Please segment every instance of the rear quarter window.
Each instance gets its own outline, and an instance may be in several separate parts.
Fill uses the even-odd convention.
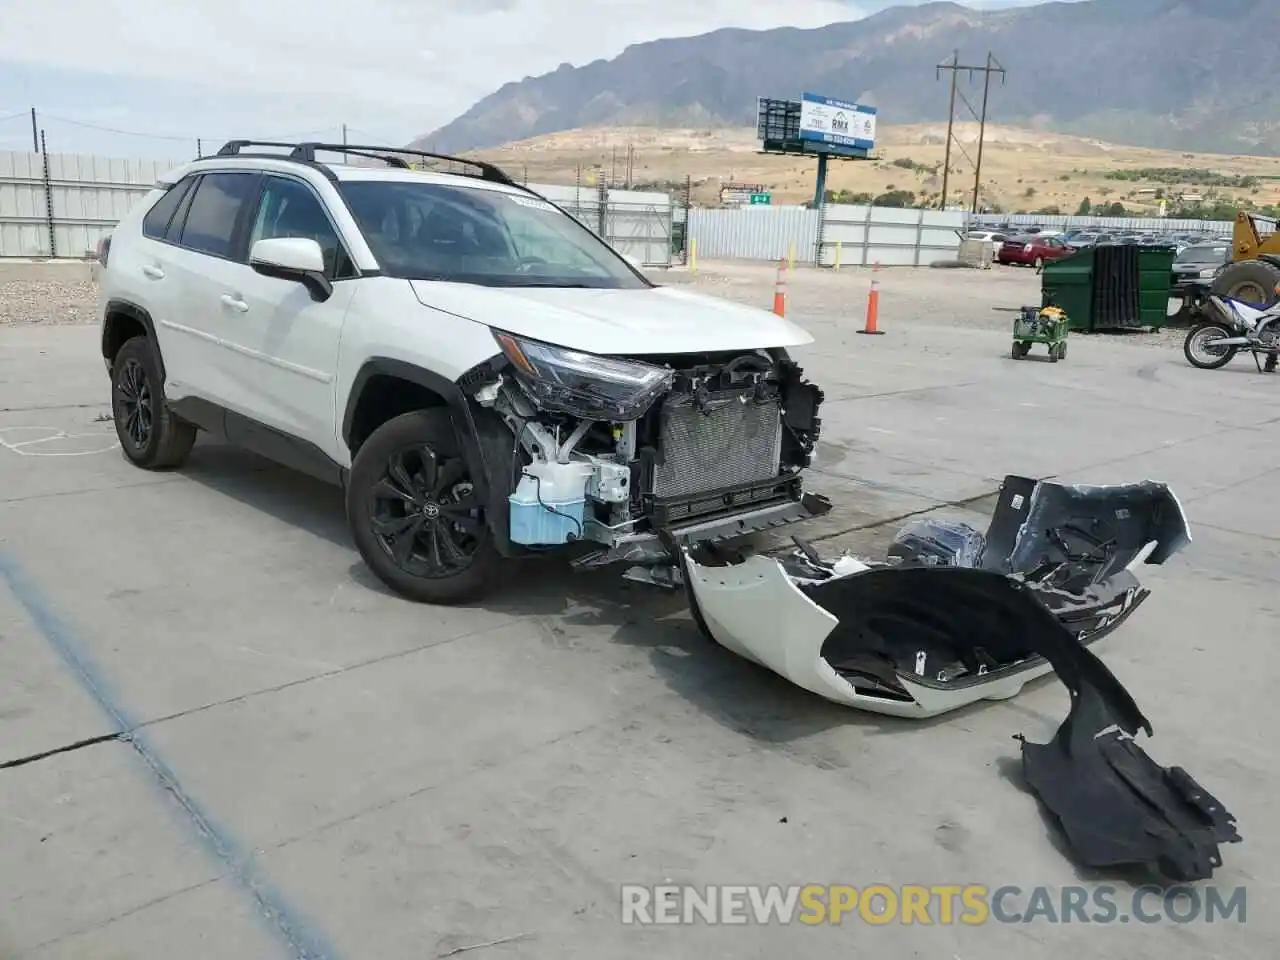
[[[170,186],[151,208],[144,217],[142,227],[144,236],[154,239],[163,239],[179,206],[194,182],[195,177],[187,177]]]

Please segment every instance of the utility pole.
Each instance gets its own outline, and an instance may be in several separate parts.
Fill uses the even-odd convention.
[[[954,112],[957,87],[957,80],[959,69],[959,52],[957,48],[950,63],[937,65],[937,78],[940,79],[942,70],[951,70],[950,91],[947,132],[944,159],[943,180],[940,205],[940,210],[946,210],[948,196],[951,150],[953,139]]]
[[[32,106],[31,113],[33,153],[40,153],[40,142],[38,133],[37,116],[36,109]]]
[[[1002,87],[1005,83],[1006,71],[989,51],[986,65],[984,69],[984,86],[979,135],[977,161],[975,165],[975,177],[971,213],[976,214],[978,210],[981,179],[981,171],[985,133],[985,125],[987,117],[991,76],[995,71],[1000,74]]]
[[[348,128],[345,122],[342,125],[342,142],[344,147],[349,143],[348,138]],[[344,151],[344,164],[349,162],[348,156]]]
[[[198,159],[203,158],[202,143],[202,139],[197,138],[196,145],[197,143],[197,155]]]
[[[975,178],[972,211],[976,213],[980,186],[981,167],[991,76],[998,73],[1004,85],[1006,71],[989,51],[985,65],[965,65],[960,62],[959,52],[957,49],[950,60],[937,66],[937,76],[940,80],[943,71],[949,71],[951,75],[947,140],[945,155],[942,194],[940,208],[945,210],[948,200],[950,161],[953,142],[954,117],[958,75],[960,71],[967,71],[971,81],[976,73],[984,73],[984,88],[978,147],[978,156],[975,166]],[[969,105],[970,113],[974,112]]]

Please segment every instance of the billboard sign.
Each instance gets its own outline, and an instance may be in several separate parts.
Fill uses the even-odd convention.
[[[876,108],[847,102],[804,92],[801,103],[800,140],[846,146],[867,150],[874,148],[877,112]]]

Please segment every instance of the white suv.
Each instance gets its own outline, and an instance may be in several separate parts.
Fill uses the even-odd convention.
[[[113,412],[124,455],[143,468],[180,465],[200,430],[343,486],[354,543],[372,570],[396,592],[438,604],[472,597],[493,581],[500,560],[586,541],[575,563],[671,567],[682,545],[733,538],[827,512],[830,502],[800,489],[819,431],[820,392],[785,352],[812,339],[803,329],[771,313],[653,284],[627,260],[566,212],[488,164],[385,147],[231,141],[218,154],[177,169],[117,226],[101,253],[102,352],[112,381]],[[409,157],[468,166],[468,174],[411,169]],[[347,154],[338,164],[318,161],[318,153]]]

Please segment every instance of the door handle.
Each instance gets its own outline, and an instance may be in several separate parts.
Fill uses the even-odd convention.
[[[152,279],[162,279],[165,275],[163,269],[157,265],[145,265],[141,268],[144,275]]]
[[[249,305],[243,300],[234,295],[228,294],[223,294],[220,299],[223,305],[236,311],[243,313],[248,311]]]

